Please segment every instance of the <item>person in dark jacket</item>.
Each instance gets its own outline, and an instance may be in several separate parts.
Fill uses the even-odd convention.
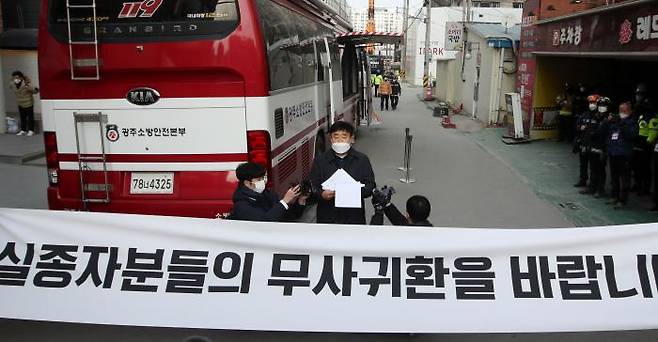
[[[630,102],[625,102],[620,105],[619,110],[619,117],[610,114],[608,124],[608,137],[607,148],[610,161],[612,192],[613,199],[607,204],[614,204],[616,209],[622,209],[626,204],[630,187],[631,167],[631,161],[633,150],[634,142],[638,134],[638,126],[631,116],[631,106]]]
[[[606,163],[607,156],[606,152],[607,134],[607,127],[606,122],[609,111],[610,102],[609,98],[593,95],[587,98],[591,101],[589,105],[590,111],[583,116],[584,120],[584,132],[582,136],[582,145],[587,154],[590,174],[590,182],[587,188],[580,193],[584,194],[593,194],[595,198],[605,197]]]
[[[589,176],[588,172],[589,160],[589,143],[588,139],[592,130],[589,124],[592,119],[597,115],[597,103],[599,99],[599,95],[594,94],[587,97],[588,105],[588,110],[578,115],[576,126],[576,142],[574,146],[574,153],[579,153],[579,181],[573,187],[587,187]]]
[[[318,193],[314,194],[318,202],[316,218],[318,223],[361,224],[366,223],[363,199],[369,197],[376,186],[373,170],[368,157],[364,154],[357,151],[351,147],[354,137],[354,127],[347,122],[337,121],[330,128],[331,150],[316,156],[314,160],[310,175],[310,180],[314,189],[323,189]],[[365,185],[361,189],[361,208],[341,208],[335,207],[335,191],[328,190],[322,188],[322,184],[341,168],[345,171],[356,181]]]
[[[288,190],[281,200],[277,194],[265,189],[266,179],[266,171],[261,165],[251,162],[240,164],[236,170],[236,175],[239,181],[238,187],[235,191],[233,197],[233,210],[228,219],[236,220],[277,222],[284,221],[292,221],[300,217],[304,210],[306,203],[307,196],[302,196],[299,185],[293,187]]]
[[[396,110],[397,107],[399,102],[399,98],[401,95],[401,86],[399,82],[395,76],[392,77],[391,85],[392,91],[390,96],[392,109]]]
[[[375,190],[373,193],[372,202],[375,212],[371,218],[370,225],[383,225],[383,216],[385,215],[393,225],[400,226],[419,226],[434,227],[427,219],[431,210],[431,206],[429,201],[426,197],[419,195],[415,195],[409,198],[406,203],[407,216],[403,215],[391,201],[391,192],[385,194],[381,191]]]

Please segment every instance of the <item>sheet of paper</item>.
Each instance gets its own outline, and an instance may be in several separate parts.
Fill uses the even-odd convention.
[[[335,207],[346,208],[361,208],[361,189],[364,185],[360,183],[356,182],[343,182],[336,185]]]
[[[335,191],[338,184],[345,183],[359,183],[351,177],[347,172],[342,169],[338,169],[334,174],[321,184],[324,190],[330,190]]]

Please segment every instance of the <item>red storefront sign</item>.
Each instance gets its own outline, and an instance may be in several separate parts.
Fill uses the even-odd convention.
[[[517,91],[521,97],[521,107],[524,114],[524,126],[529,126],[529,118],[532,111],[533,94],[535,78],[536,60],[533,53],[536,49],[536,45],[538,40],[537,32],[535,23],[537,19],[536,13],[539,13],[540,4],[540,0],[527,0],[524,5],[521,33],[521,44],[519,49],[518,66],[516,85]]]
[[[592,52],[602,53],[658,51],[658,6],[656,2],[632,5],[606,11],[596,12],[549,22],[541,23],[536,26],[539,39],[536,44],[536,51],[556,53],[563,52],[577,52],[581,53]]]

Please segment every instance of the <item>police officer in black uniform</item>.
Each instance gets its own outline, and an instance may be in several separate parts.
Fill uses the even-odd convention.
[[[577,116],[576,129],[576,140],[574,146],[574,153],[579,153],[579,181],[573,186],[578,187],[586,187],[588,179],[589,151],[588,140],[587,142],[588,136],[587,136],[590,120],[596,116],[597,112],[599,95],[594,95],[594,94],[587,97],[588,109]]]
[[[611,103],[609,98],[596,95],[592,95],[587,98],[589,104],[587,118],[584,122],[583,138],[582,137],[584,149],[587,154],[590,173],[590,183],[586,190],[580,192],[584,194],[592,194],[597,198],[605,196],[606,165],[607,155],[605,150],[608,135],[606,122],[609,114],[609,110]]]

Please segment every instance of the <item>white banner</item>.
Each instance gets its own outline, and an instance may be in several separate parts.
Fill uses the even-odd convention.
[[[358,332],[439,332],[443,333],[592,331],[658,328],[658,229],[655,224],[566,229],[480,229],[350,226],[303,224],[259,223],[150,216],[0,209],[0,317],[22,319],[123,325],[226,329]]]

